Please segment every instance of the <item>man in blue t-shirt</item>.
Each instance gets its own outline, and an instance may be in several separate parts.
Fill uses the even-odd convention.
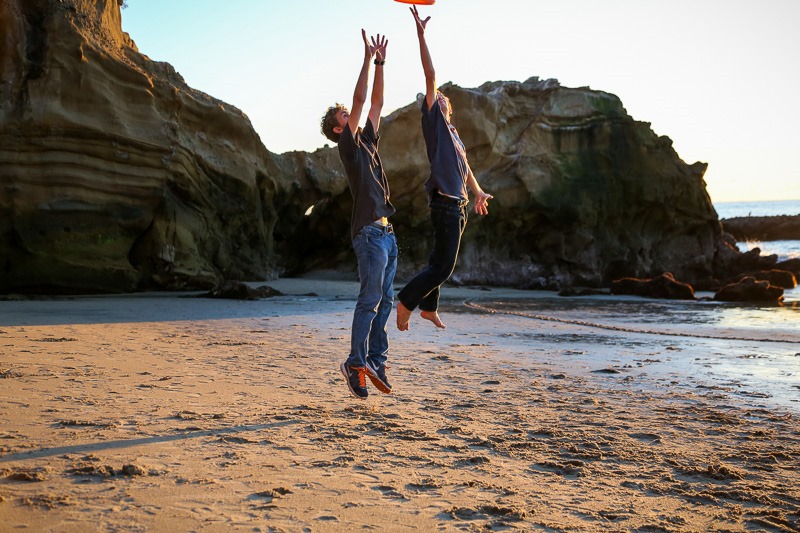
[[[386,361],[389,348],[386,327],[393,305],[393,284],[397,266],[398,249],[392,226],[387,219],[396,211],[390,202],[389,185],[378,153],[380,116],[383,104],[384,82],[384,66],[388,41],[379,34],[369,40],[362,29],[365,50],[364,59],[355,89],[351,111],[340,103],[328,109],[321,122],[322,133],[329,139],[338,144],[338,151],[346,172],[353,201],[351,221],[351,237],[358,263],[358,273],[361,284],[352,324],[350,354],[340,367],[352,394],[361,399],[367,398],[366,377],[383,393],[392,391],[386,376]],[[374,59],[376,67],[367,122],[363,130],[358,126],[367,94],[369,71]]]
[[[463,232],[467,222],[468,186],[475,196],[475,212],[482,215],[488,214],[487,202],[494,197],[484,192],[478,183],[468,163],[464,145],[450,121],[452,110],[449,99],[436,89],[435,72],[425,38],[425,30],[430,17],[421,21],[416,6],[410,8],[416,24],[422,64],[426,82],[426,95],[421,107],[422,117],[422,129],[430,166],[430,175],[424,186],[430,198],[431,218],[434,231],[434,242],[427,267],[420,272],[398,293],[397,316],[397,328],[402,331],[408,330],[410,317],[414,309],[419,307],[421,316],[440,328],[446,328],[438,313],[440,287],[450,276],[454,270]]]

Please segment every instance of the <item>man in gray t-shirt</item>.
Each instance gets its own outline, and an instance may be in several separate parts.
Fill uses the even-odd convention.
[[[391,390],[386,374],[386,361],[389,348],[386,327],[393,305],[393,284],[397,266],[398,249],[393,229],[387,218],[396,212],[390,201],[389,187],[378,152],[380,116],[383,103],[384,79],[383,71],[386,58],[386,37],[378,35],[369,41],[362,29],[365,50],[364,59],[354,93],[351,111],[339,103],[328,109],[321,123],[322,133],[329,139],[337,143],[340,157],[344,166],[353,200],[353,209],[351,219],[351,237],[358,263],[358,273],[361,286],[352,322],[350,354],[340,367],[352,394],[361,399],[367,399],[366,377],[382,392],[390,394]],[[370,66],[376,64],[370,108],[366,125],[363,129],[358,126],[367,94],[367,88]]]
[[[428,265],[406,284],[398,294],[397,315],[397,328],[402,331],[408,330],[411,314],[419,306],[421,317],[430,321],[439,328],[446,328],[438,313],[440,287],[451,275],[455,267],[463,232],[467,223],[468,187],[475,196],[475,212],[482,215],[488,214],[487,203],[493,197],[482,190],[468,164],[465,147],[450,119],[452,108],[448,99],[436,89],[435,73],[425,38],[425,30],[430,17],[421,20],[415,5],[411,10],[416,24],[423,69],[426,81],[426,95],[421,105],[423,135],[430,164],[430,176],[424,184],[430,198],[431,218],[434,231],[434,241]]]

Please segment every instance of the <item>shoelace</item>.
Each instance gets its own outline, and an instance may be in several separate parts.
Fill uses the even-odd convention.
[[[362,367],[356,367],[355,370],[357,371],[358,375],[359,383],[360,387],[365,388],[366,388],[366,379],[365,372],[366,374],[366,369]]]

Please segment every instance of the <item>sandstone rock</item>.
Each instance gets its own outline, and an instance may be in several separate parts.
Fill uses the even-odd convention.
[[[335,147],[276,155],[264,148],[244,112],[189,87],[171,66],[144,57],[121,27],[117,0],[5,0],[0,3],[0,275],[0,292],[117,292],[150,289],[211,289],[222,281],[267,280],[280,273],[293,274],[321,268],[354,271],[355,261],[349,238],[350,193]],[[671,141],[630,117],[616,96],[587,88],[569,88],[533,77],[523,82],[491,82],[470,90],[447,83],[442,89],[454,102],[454,122],[466,144],[472,167],[485,189],[495,195],[488,217],[471,216],[453,283],[546,288],[599,287],[621,277],[652,277],[668,270],[685,282],[724,280],[742,272],[772,268],[777,259],[739,253],[724,234],[703,183],[704,163],[685,164],[673,150]],[[382,158],[391,184],[400,254],[398,282],[425,263],[432,239],[423,184],[429,172],[416,102],[381,120]]]
[[[611,282],[611,293],[619,295],[632,295],[656,298],[694,300],[695,296],[693,288],[689,285],[676,280],[671,273],[667,272],[651,279],[623,278]]]
[[[736,283],[730,284],[723,287],[715,294],[714,300],[732,302],[774,303],[778,304],[782,302],[784,289],[773,286],[767,281],[759,281],[752,277],[746,277]]]
[[[617,96],[584,88],[562,88],[557,81],[532,78],[524,82],[492,82],[470,90],[450,84],[441,87],[454,104],[453,120],[466,144],[472,167],[484,189],[496,196],[486,217],[471,216],[462,244],[459,264],[451,281],[462,284],[511,285],[523,288],[558,289],[575,285],[597,287],[624,276],[651,277],[667,270],[690,282],[697,279],[724,277],[715,272],[724,262],[718,251],[726,246],[719,223],[702,179],[706,164],[687,165],[677,156],[668,138],[655,135],[647,123],[634,121],[625,111]],[[421,133],[417,102],[397,111],[382,122],[382,159],[392,187],[392,199],[399,212],[394,217],[401,254],[398,277],[400,281],[425,263],[432,239],[423,184],[429,172]],[[303,233],[311,255],[317,243],[331,248],[329,240]],[[344,187],[341,194],[327,205],[347,205],[349,193]],[[334,249],[345,249],[349,244],[343,229]],[[311,215],[330,220],[332,214],[322,208]]]
[[[2,92],[0,103],[0,290],[43,292],[121,292],[145,288],[176,289],[207,288],[224,279],[267,279],[276,273],[271,237],[275,221],[273,201],[276,187],[268,172],[269,155],[242,111],[188,87],[170,64],[154,62],[140,54],[121,26],[117,0],[4,0],[0,5]]]

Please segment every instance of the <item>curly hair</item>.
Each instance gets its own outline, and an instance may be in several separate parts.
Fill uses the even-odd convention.
[[[321,120],[320,127],[321,125],[321,133],[330,140],[338,144],[339,140],[339,135],[334,132],[332,128],[339,126],[338,122],[336,119],[336,114],[340,111],[347,111],[347,108],[343,104],[337,103],[335,105],[328,108]]]

